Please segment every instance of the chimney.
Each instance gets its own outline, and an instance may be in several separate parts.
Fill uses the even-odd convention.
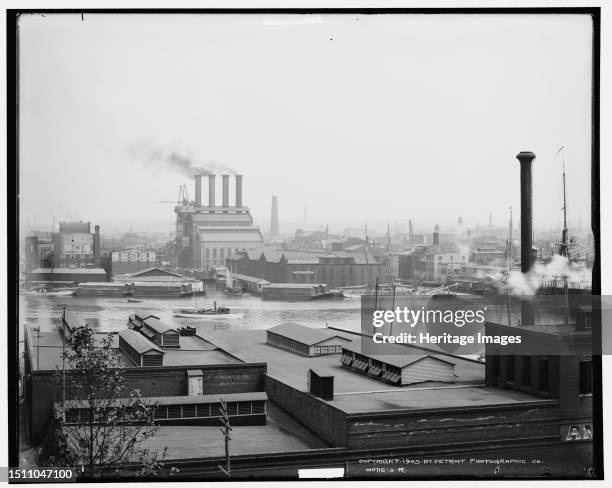
[[[202,204],[201,195],[202,197],[202,190],[201,186],[202,182],[202,175],[195,175],[195,205],[197,206],[201,206]]]
[[[412,220],[409,220],[409,237],[410,247],[411,249],[414,248],[414,242],[413,225]]]
[[[229,205],[229,175],[222,175],[222,206],[224,207],[228,207]]]
[[[235,175],[235,189],[236,187],[235,205],[237,207],[242,207],[242,175]]]
[[[94,265],[96,268],[100,267],[100,253],[101,249],[100,238],[100,227],[99,225],[95,225],[95,230],[93,246],[94,261]]]
[[[276,237],[279,233],[279,224],[278,205],[278,201],[277,196],[272,196],[271,211],[271,227],[270,229],[271,237]]]
[[[214,208],[215,204],[215,175],[208,175],[209,189],[209,206]]]
[[[533,161],[536,157],[534,153],[523,151],[516,156],[520,163],[521,207],[521,219],[520,223],[521,233],[521,273],[527,273],[531,270],[533,263],[533,258],[532,251],[533,243],[532,239],[533,231],[532,196],[532,175],[531,170]]]
[[[521,271],[524,275],[530,273],[534,261],[532,252],[533,242],[532,238],[533,234],[532,188],[532,165],[536,155],[532,152],[526,151],[522,151],[515,157],[519,160],[520,166],[521,206],[521,218],[520,222],[521,236]],[[534,324],[534,312],[533,305],[530,300],[521,300],[521,324]]]

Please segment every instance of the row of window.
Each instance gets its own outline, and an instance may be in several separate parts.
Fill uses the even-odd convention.
[[[349,353],[345,352],[341,358],[341,363],[345,366],[378,378],[379,377],[391,383],[398,383],[401,378],[401,370],[399,367],[393,366],[357,353]]]
[[[342,352],[342,347],[340,346],[333,346],[329,345],[331,346],[314,346],[313,351],[315,356],[316,355],[322,355],[340,353]]]
[[[220,416],[219,410],[222,405],[219,403],[210,403],[206,404],[163,405],[156,407],[153,411],[153,420],[183,419],[194,418],[212,418]],[[266,406],[264,400],[254,401],[228,402],[227,406],[228,416],[234,416],[264,414],[266,413]],[[66,410],[66,423],[79,423],[89,421],[90,409],[84,408],[75,408]],[[104,412],[98,411],[96,415],[103,418],[105,417]]]
[[[505,362],[505,379],[509,382],[515,382],[526,387],[534,387],[540,391],[547,392],[549,388],[550,375],[549,358],[543,357],[522,356],[506,355],[508,356],[493,355],[491,358],[492,364],[491,373],[493,377],[499,378],[501,374],[501,365]],[[593,388],[593,382],[592,359],[579,360],[578,366],[579,368],[579,394],[592,394]],[[517,376],[517,363],[520,364],[520,382]],[[535,376],[533,373],[535,369]]]
[[[297,341],[278,334],[273,333],[268,331],[267,336],[269,342],[271,342],[289,347],[289,348],[303,353],[308,355],[308,347],[307,345]]]

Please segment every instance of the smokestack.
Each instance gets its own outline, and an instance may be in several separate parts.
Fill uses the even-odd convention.
[[[229,205],[229,175],[222,175],[222,206],[224,207],[228,207]]]
[[[409,240],[411,249],[414,248],[414,244],[413,225],[412,220],[409,220]]]
[[[271,213],[271,228],[270,232],[272,237],[278,236],[279,232],[278,204],[277,196],[272,196]]]
[[[533,220],[532,197],[532,164],[536,156],[533,152],[523,151],[516,156],[520,164],[521,205],[521,219],[520,223],[521,233],[521,272],[527,274],[530,272],[533,264]],[[534,324],[534,310],[533,305],[530,300],[521,300],[521,325]]]
[[[96,267],[100,267],[100,252],[101,248],[100,237],[100,227],[99,225],[95,225],[95,230],[93,246],[94,262],[94,266]]]
[[[210,175],[208,176],[209,188],[209,207],[214,207],[215,205],[215,175]]]
[[[235,205],[237,207],[242,207],[242,175],[235,175],[235,189],[236,187]]]
[[[433,245],[438,245],[439,243],[439,226],[437,223],[434,227],[433,238]]]
[[[195,205],[197,206],[201,206],[202,202],[201,198],[202,194],[202,186],[201,188],[202,180],[202,175],[195,175]]]
[[[533,243],[532,239],[533,233],[532,189],[532,163],[536,156],[533,152],[522,151],[516,157],[520,163],[521,207],[521,219],[520,223],[521,231],[521,273],[527,273],[531,270],[533,263],[533,255],[532,251]]]

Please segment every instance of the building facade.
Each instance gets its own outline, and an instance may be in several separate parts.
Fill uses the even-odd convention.
[[[217,267],[223,267],[227,258],[234,256],[240,251],[262,247],[263,237],[259,227],[253,225],[253,219],[248,208],[242,204],[242,175],[235,175],[235,204],[230,206],[229,183],[230,175],[222,175],[222,202],[219,206],[216,197],[216,175],[208,175],[208,205],[202,203],[202,179],[205,175],[195,175],[195,202],[184,201],[175,208],[176,222],[177,265],[204,272],[210,271]]]
[[[242,252],[228,260],[227,266],[235,273],[267,281],[271,283],[287,283],[326,284],[330,288],[367,285],[372,288],[376,285],[377,278],[381,284],[385,277],[385,266],[372,256],[367,257],[361,254],[345,253],[294,251],[280,251],[271,250],[262,252],[252,251]]]
[[[112,275],[138,272],[138,271],[156,266],[157,262],[157,256],[155,251],[134,249],[124,249],[124,250],[112,252]]]

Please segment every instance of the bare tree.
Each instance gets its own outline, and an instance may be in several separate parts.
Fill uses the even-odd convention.
[[[55,464],[82,466],[85,476],[134,475],[148,475],[159,474],[162,467],[160,461],[166,456],[166,448],[161,454],[144,447],[144,442],[155,434],[159,428],[154,424],[153,412],[157,405],[148,404],[136,389],[125,396],[125,372],[120,363],[116,350],[112,349],[113,334],[109,333],[98,345],[92,330],[87,327],[74,331],[72,346],[64,351],[64,372],[58,371],[58,388],[61,398],[58,409],[59,425],[56,436],[57,440]]]

